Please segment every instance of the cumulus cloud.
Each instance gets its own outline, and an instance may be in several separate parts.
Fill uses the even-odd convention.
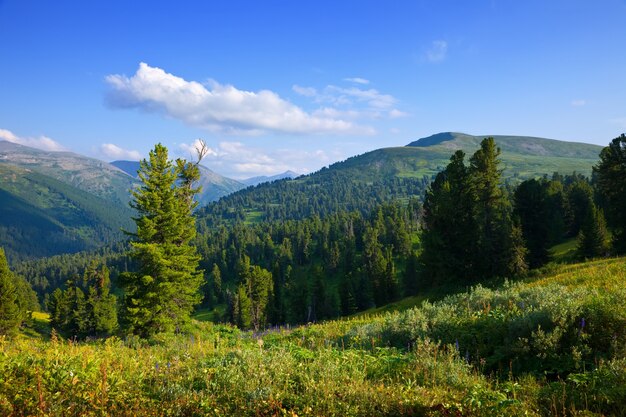
[[[321,166],[346,158],[345,154],[331,150],[276,149],[268,151],[248,146],[238,141],[222,141],[212,148],[210,153],[205,157],[202,164],[229,177],[237,179],[243,179],[259,175],[274,175],[290,170],[303,174],[317,169]],[[193,144],[181,144],[178,149],[184,152],[193,148]]]
[[[426,57],[429,62],[434,63],[443,61],[447,57],[448,43],[444,40],[436,40],[432,42],[430,47],[426,53]]]
[[[577,99],[570,102],[571,106],[576,107],[581,107],[585,105],[586,104],[586,100],[582,99]]]
[[[135,150],[130,150],[124,149],[114,144],[109,143],[105,143],[100,146],[100,150],[102,154],[109,158],[119,160],[141,160],[141,153]]]
[[[66,150],[61,144],[48,137],[43,135],[36,137],[21,137],[8,130],[4,129],[0,129],[0,140],[6,140],[6,141],[26,146],[48,151],[62,151]]]
[[[370,83],[370,81],[366,79],[358,77],[354,77],[350,78],[344,78],[344,81],[346,81],[354,83],[366,85]]]
[[[141,62],[134,76],[110,75],[105,78],[110,90],[106,99],[111,106],[119,108],[137,108],[152,112],[161,113],[184,122],[189,125],[220,132],[233,133],[249,133],[254,134],[266,132],[297,134],[323,133],[330,134],[373,134],[372,128],[357,125],[349,121],[312,115],[269,90],[261,90],[256,92],[240,90],[231,85],[223,85],[213,81],[206,86],[196,81],[189,81]]]
[[[405,113],[392,107],[398,102],[392,95],[382,93],[375,89],[371,88],[367,88],[351,87],[347,88],[334,85],[328,85],[322,89],[318,90],[312,87],[303,87],[295,84],[292,88],[296,93],[313,99],[314,103],[323,106],[312,112],[312,115],[320,117],[337,118],[342,120],[373,119],[379,119],[384,117],[395,118],[406,115]]]
[[[179,149],[185,153],[186,153],[189,160],[193,160],[197,158],[197,154],[199,149],[201,149],[202,145],[201,139],[197,139],[191,144],[183,143],[179,145]],[[213,149],[207,146],[206,153],[205,157],[213,155],[214,157],[218,153]],[[206,145],[206,141],[204,144]]]

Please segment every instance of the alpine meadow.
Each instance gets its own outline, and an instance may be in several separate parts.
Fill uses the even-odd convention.
[[[0,0],[0,71],[0,151],[0,416],[352,416],[562,416],[626,416],[626,133],[624,53],[626,7],[622,0],[531,2],[455,1],[275,2],[105,2],[37,4]]]

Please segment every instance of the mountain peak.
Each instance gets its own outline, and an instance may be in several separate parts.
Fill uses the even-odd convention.
[[[405,146],[418,147],[426,147],[436,145],[446,141],[455,140],[455,135],[451,132],[442,132],[423,138],[419,139]]]

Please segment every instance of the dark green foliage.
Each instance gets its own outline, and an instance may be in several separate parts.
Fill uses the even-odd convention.
[[[23,315],[18,303],[18,293],[14,283],[14,278],[12,273],[9,268],[3,249],[0,247],[0,335],[10,335],[15,334],[23,318]]]
[[[191,214],[196,205],[192,198],[199,191],[192,186],[199,177],[199,171],[196,165],[177,159],[175,166],[168,158],[168,150],[158,143],[147,160],[141,161],[139,175],[143,185],[138,189],[132,191],[133,199],[131,206],[139,213],[135,219],[137,230],[133,235],[131,254],[139,263],[138,272],[122,274],[122,284],[125,290],[123,318],[130,332],[146,337],[162,332],[172,331],[187,323],[193,307],[201,301],[199,291],[203,278],[202,273],[197,270],[199,259],[195,248],[189,244],[196,234],[195,219]]]
[[[509,202],[501,187],[501,172],[499,168],[499,162],[500,149],[496,147],[495,141],[491,138],[486,138],[481,143],[481,148],[471,157],[469,171],[471,186],[475,194],[476,201],[475,208],[475,216],[477,227],[477,233],[473,247],[475,248],[474,259],[476,266],[475,273],[482,278],[488,278],[498,276],[511,276],[524,272],[527,268],[524,262],[523,249],[523,244],[520,240],[519,231],[514,230],[516,226],[511,221],[511,210]]]
[[[30,171],[0,163],[0,244],[5,246],[9,261],[13,264],[17,261],[91,249],[123,239],[120,227],[130,228],[132,211],[118,202],[109,201],[37,172]]]
[[[606,204],[605,208],[607,216],[607,221],[613,232],[613,250],[617,253],[626,253],[626,139],[626,135],[623,134],[612,140],[610,144],[601,151],[599,163],[593,168],[597,181],[597,190]]]
[[[218,265],[222,283],[222,298],[227,300],[226,294],[230,293],[229,310],[231,319],[235,316],[238,286],[245,282],[245,273],[252,264],[272,272],[273,281],[272,298],[267,315],[267,322],[274,324],[307,322],[333,318],[343,312],[352,312],[385,304],[404,295],[400,277],[405,260],[413,251],[410,233],[416,231],[420,208],[416,200],[409,203],[384,204],[376,208],[368,218],[357,212],[339,212],[322,219],[318,217],[297,221],[266,222],[258,224],[236,224],[230,228],[220,227],[198,235],[196,243],[202,256],[202,267],[211,270]],[[213,296],[208,289],[204,299],[208,303]],[[236,318],[234,322],[242,322]]]
[[[522,182],[514,192],[514,203],[515,207],[514,214],[520,222],[524,242],[528,251],[526,257],[530,268],[537,268],[547,263],[550,259],[549,248],[559,242],[564,238],[566,230],[566,224],[565,220],[568,216],[568,211],[566,205],[567,198],[561,181],[544,179],[533,179]],[[574,187],[577,191],[579,186]]]
[[[82,279],[77,277],[66,282],[65,289],[57,288],[49,298],[48,305],[52,327],[65,336],[81,338],[90,337],[103,337],[111,335],[118,328],[117,309],[117,298],[110,293],[110,283],[109,272],[106,266],[99,267],[94,260],[85,270]]]
[[[59,255],[47,258],[35,259],[18,263],[14,267],[16,274],[24,277],[42,300],[56,289],[63,287],[68,278],[82,275],[85,270],[95,261],[99,264],[106,265],[110,272],[111,279],[114,286],[120,273],[134,267],[134,261],[129,257],[128,252],[129,245],[125,243],[119,243],[101,248],[96,251],[83,252]]]
[[[423,228],[421,237],[422,243],[421,261],[424,266],[425,279],[431,284],[441,284],[447,282],[469,282],[477,278],[474,275],[476,261],[473,251],[478,231],[474,214],[475,208],[475,196],[472,190],[468,169],[465,165],[464,160],[465,154],[461,151],[457,151],[451,158],[449,163],[445,170],[439,173],[427,191],[424,202]]]
[[[578,237],[577,254],[581,259],[600,257],[608,255],[610,248],[610,240],[602,210],[592,204],[586,218],[581,225]]]
[[[465,284],[498,276],[511,276],[527,270],[524,260],[524,249],[520,229],[511,219],[511,209],[500,183],[501,172],[498,167],[499,162],[498,157],[500,152],[492,138],[486,138],[481,144],[481,148],[472,156],[469,168],[464,165],[464,152],[458,151],[454,154],[445,170],[438,175],[425,196],[421,262],[424,266],[424,279],[435,284],[448,283]]]
[[[570,222],[568,234],[570,236],[577,236],[584,222],[590,214],[594,201],[593,197],[594,193],[593,187],[591,185],[586,179],[580,178],[573,182],[567,186],[567,192],[570,216]]]

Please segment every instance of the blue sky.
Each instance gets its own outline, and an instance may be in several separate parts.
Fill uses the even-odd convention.
[[[188,156],[196,138],[203,138],[212,150],[203,164],[222,174],[236,178],[273,174],[290,169],[302,174],[371,149],[405,145],[413,140],[442,131],[458,131],[477,135],[492,134],[530,135],[605,145],[626,129],[626,0],[344,1],[267,1],[259,2],[59,1],[0,0],[0,138],[47,149],[65,149],[106,160],[136,159],[145,155],[157,141],[167,145],[174,156]]]

